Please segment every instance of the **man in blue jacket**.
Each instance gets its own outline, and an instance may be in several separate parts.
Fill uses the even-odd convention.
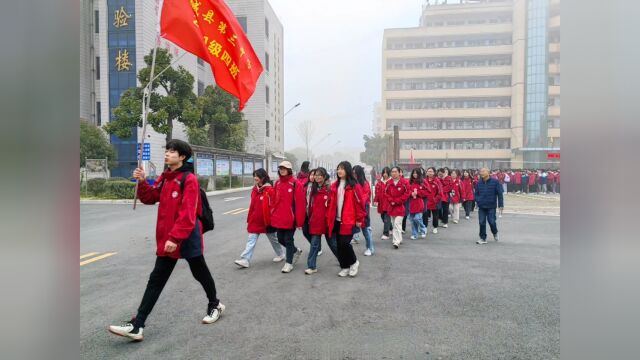
[[[478,206],[479,215],[480,231],[479,235],[481,239],[476,242],[478,244],[487,244],[486,222],[488,221],[495,241],[498,241],[498,231],[496,221],[496,207],[498,207],[501,215],[504,207],[503,200],[503,188],[497,179],[491,178],[488,168],[482,168],[480,171],[480,178],[474,190],[475,196],[475,200]]]

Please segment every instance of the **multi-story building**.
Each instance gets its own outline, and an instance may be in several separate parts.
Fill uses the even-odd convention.
[[[374,135],[380,135],[384,134],[385,130],[385,125],[383,120],[384,120],[382,112],[382,106],[380,102],[375,102],[373,105],[372,131]]]
[[[111,119],[113,109],[118,106],[121,94],[127,89],[140,85],[137,79],[138,71],[147,66],[144,62],[144,56],[148,55],[157,42],[157,22],[161,1],[109,0],[89,0],[81,2],[80,117],[98,126],[102,126]],[[282,134],[282,83],[282,27],[266,0],[234,0],[228,2],[248,36],[258,55],[264,54],[263,63],[266,71],[260,78],[254,97],[247,103],[244,112],[248,125],[246,151],[263,155],[267,152],[283,155]],[[158,47],[168,49],[176,62],[174,66],[182,66],[194,76],[194,93],[201,96],[206,86],[215,84],[210,66],[201,59],[184,51],[169,41],[159,38]],[[110,172],[114,176],[129,176],[137,163],[137,143],[141,142],[142,128],[134,128],[132,136],[125,140],[112,135],[110,139],[118,154],[118,166]],[[165,135],[156,133],[149,125],[145,142],[151,144],[150,160],[145,164],[152,170],[162,171],[165,141]],[[174,122],[172,138],[187,140],[185,129],[181,123]],[[272,126],[272,134],[267,130],[267,126]]]
[[[430,166],[446,166],[458,168],[543,166],[549,153],[559,152],[559,0],[520,0],[476,1],[468,0],[449,4],[432,1],[425,3],[418,28],[385,29],[383,42],[382,81],[383,116],[387,132],[392,132],[395,125],[399,127],[400,149],[400,162],[407,162],[412,151],[417,162]]]

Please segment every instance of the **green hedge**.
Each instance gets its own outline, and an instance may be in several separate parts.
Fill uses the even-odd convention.
[[[104,179],[91,179],[87,181],[86,188],[81,188],[81,194],[86,196],[97,197],[107,199],[134,199],[135,183],[125,179],[123,180],[119,178],[113,178],[108,180]]]

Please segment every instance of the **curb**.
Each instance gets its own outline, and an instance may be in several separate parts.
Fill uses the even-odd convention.
[[[101,200],[97,199],[91,200],[90,199],[84,200],[80,199],[80,204],[94,205],[97,204],[133,204],[133,199],[127,199]],[[233,189],[221,190],[206,192],[207,196],[221,195],[239,192],[250,190],[253,188],[251,187],[245,187],[243,188],[237,188]]]

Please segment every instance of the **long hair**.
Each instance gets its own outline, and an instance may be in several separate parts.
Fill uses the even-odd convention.
[[[391,169],[387,166],[382,169],[381,176],[385,174],[386,173],[389,179],[391,176]]]
[[[265,185],[267,183],[271,184],[271,181],[269,176],[266,170],[262,168],[259,168],[253,172],[253,176],[256,177],[258,177],[260,179],[260,183],[261,185]]]
[[[310,172],[309,168],[310,162],[308,161],[304,161],[301,166],[300,171],[305,173],[309,173]]]
[[[346,174],[345,177],[346,183],[352,187],[355,187],[356,183],[356,180],[353,175],[353,170],[351,165],[349,161],[342,161],[337,165],[336,170],[336,175],[339,168],[343,168]],[[338,175],[338,180],[341,180],[339,176]]]
[[[436,168],[432,166],[433,167],[428,167],[427,170],[427,172],[430,168],[433,171],[434,175],[434,177],[437,177],[437,173]],[[426,175],[426,170],[425,173]]]
[[[318,167],[315,171],[315,175],[319,175],[323,176],[324,180],[323,188],[324,187],[326,188],[330,186],[329,181],[330,176],[329,175],[326,169],[322,167]],[[318,183],[314,180],[312,184],[312,194],[315,194],[319,189]]]
[[[415,168],[411,171],[410,178],[410,183],[415,184],[413,183],[421,184],[423,180],[422,173],[419,169],[420,168]],[[414,179],[414,174],[417,174],[417,180],[415,177]]]
[[[363,166],[357,165],[353,167],[353,171],[355,175],[356,181],[362,186],[364,186],[366,181],[366,177]]]

